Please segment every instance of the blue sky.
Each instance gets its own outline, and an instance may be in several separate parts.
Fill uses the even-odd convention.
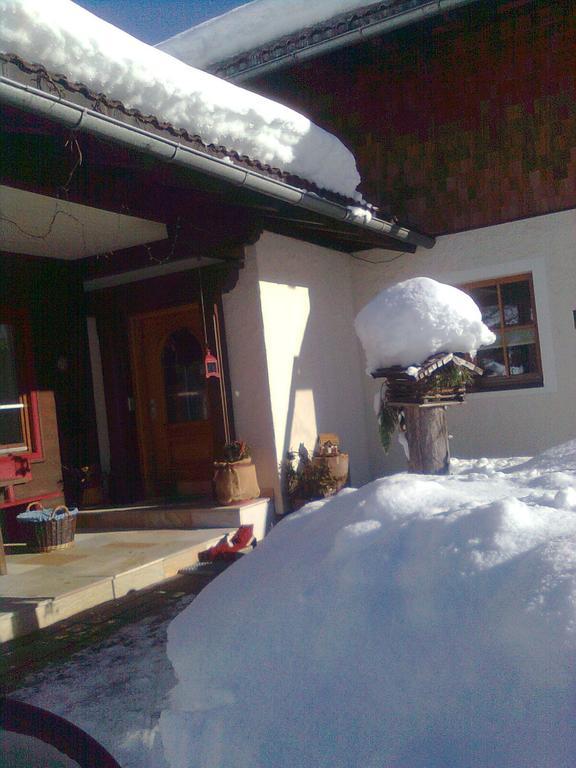
[[[225,12],[236,6],[241,5],[248,0],[75,0],[77,4],[144,41],[148,43],[159,42],[176,33],[207,19]]]

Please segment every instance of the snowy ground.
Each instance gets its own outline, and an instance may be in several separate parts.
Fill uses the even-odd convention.
[[[255,551],[214,580],[170,625],[168,651],[179,685],[166,657],[165,624],[149,620],[130,626],[103,645],[77,655],[57,673],[47,670],[16,695],[68,717],[99,739],[125,767],[276,768],[326,766],[342,768],[574,768],[576,758],[574,661],[576,652],[576,441],[532,459],[454,461],[452,477],[429,477],[401,474],[376,481],[356,491],[348,490],[327,503],[314,503],[283,521]]]
[[[94,737],[113,754],[123,768],[167,768],[158,737],[158,722],[161,710],[166,706],[167,694],[176,682],[171,665],[166,656],[166,631],[170,618],[147,617],[143,620],[125,627],[104,642],[74,655],[67,663],[50,666],[27,680],[26,685],[11,696],[45,708],[74,722]],[[175,613],[182,611],[194,600],[194,595],[187,595],[175,603]]]

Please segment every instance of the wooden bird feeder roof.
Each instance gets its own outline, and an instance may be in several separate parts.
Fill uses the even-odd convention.
[[[483,370],[469,361],[453,353],[440,353],[431,356],[419,366],[411,366],[404,368],[400,366],[378,369],[371,373],[373,378],[386,378],[388,387],[387,404],[394,406],[408,406],[431,407],[463,403],[467,389],[462,383],[452,386],[437,385],[432,377],[442,369],[448,367],[455,367],[465,369],[476,375],[482,375]]]
[[[477,375],[482,375],[483,371],[482,369],[469,361],[453,353],[439,353],[428,358],[419,366],[411,366],[404,368],[400,366],[395,366],[388,368],[383,368],[375,370],[371,374],[372,378],[405,379],[411,381],[421,381],[429,377],[441,368],[451,364],[457,367],[465,368]]]

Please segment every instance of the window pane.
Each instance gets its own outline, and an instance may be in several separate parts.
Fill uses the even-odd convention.
[[[538,372],[538,361],[535,344],[526,344],[522,345],[512,346],[508,347],[508,354],[511,376]]]
[[[477,365],[484,369],[483,377],[506,376],[508,375],[506,368],[503,351],[501,347],[494,347],[490,348],[482,348],[478,351],[476,359]]]
[[[7,324],[0,324],[0,407],[0,429],[0,445],[9,445],[20,444],[24,442],[21,419],[21,406],[17,376],[13,328]]]
[[[481,310],[483,322],[492,330],[500,327],[500,316],[498,302],[497,289],[496,285],[471,288],[469,292],[472,297]]]
[[[529,327],[527,328],[519,328],[507,330],[505,333],[505,337],[506,345],[509,346],[527,344],[535,344],[536,338],[535,329]]]
[[[502,300],[504,312],[504,321],[506,326],[531,324],[534,320],[531,303],[530,287],[527,279],[522,281],[502,284],[501,289]]]
[[[187,328],[183,328],[171,334],[165,346],[162,357],[165,387],[167,417],[169,423],[176,423],[203,420],[207,419],[207,407],[204,370],[204,358],[201,344]]]
[[[496,338],[493,344],[477,351],[476,363],[484,369],[484,374],[477,384],[478,389],[499,389],[511,386],[516,388],[542,385],[542,373],[538,343],[536,319],[533,303],[532,284],[530,276],[518,276],[518,278],[495,279],[491,284],[464,286],[464,290],[471,295],[481,309],[483,320],[495,334]],[[497,381],[505,377],[506,381]]]

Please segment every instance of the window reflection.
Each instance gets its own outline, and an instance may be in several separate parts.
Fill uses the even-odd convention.
[[[484,286],[476,288],[470,290],[470,293],[481,311],[483,322],[492,330],[500,329],[500,315],[497,289],[495,285],[490,286]]]
[[[528,386],[541,385],[542,376],[532,284],[529,275],[523,275],[516,278],[508,278],[464,286],[480,308],[483,321],[495,334],[496,338],[492,345],[481,348],[477,354],[477,362],[484,370],[483,379],[476,385],[481,388],[492,388],[495,383],[487,384],[491,380],[506,380],[515,386]]]
[[[533,322],[533,315],[531,303],[531,298],[529,282],[526,280],[505,284],[501,285],[502,301],[504,312],[504,323],[506,326],[519,325],[525,325]]]
[[[201,344],[188,328],[182,328],[172,333],[165,344],[162,356],[162,363],[164,376],[167,418],[169,423],[175,423],[204,420],[208,418],[207,410],[206,385],[204,374],[203,351]]]
[[[0,446],[21,445],[24,441],[22,425],[22,405],[18,384],[13,327],[7,324],[0,324]]]

